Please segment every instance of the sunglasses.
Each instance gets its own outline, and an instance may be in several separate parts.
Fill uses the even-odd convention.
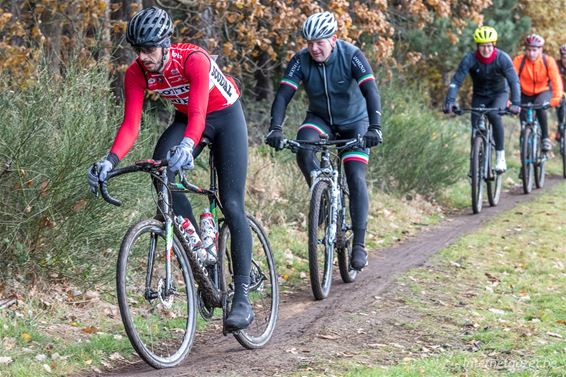
[[[142,52],[145,54],[151,54],[156,51],[158,47],[153,47],[133,46],[133,48],[136,54],[138,55],[142,53]]]

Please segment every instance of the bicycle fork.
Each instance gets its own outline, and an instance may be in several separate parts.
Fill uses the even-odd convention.
[[[172,276],[172,265],[174,234],[174,226],[172,217],[170,215],[171,204],[167,189],[168,180],[166,174],[161,183],[161,188],[158,194],[158,213],[164,214],[165,222],[165,237],[166,241],[165,260],[165,278],[159,278],[156,291],[151,290],[151,284],[153,279],[155,256],[156,258],[157,235],[152,236],[148,258],[145,287],[145,298],[149,300],[157,298],[161,301],[164,306],[169,307],[172,303],[172,296],[175,292]]]
[[[313,182],[310,191],[312,197],[312,192],[316,184],[320,181],[327,181],[330,186],[330,221],[326,236],[327,243],[332,246],[336,240],[336,237],[338,210],[341,206],[340,190],[339,190],[337,181],[338,179],[338,172],[332,169],[325,168],[319,169],[311,171],[311,182]]]

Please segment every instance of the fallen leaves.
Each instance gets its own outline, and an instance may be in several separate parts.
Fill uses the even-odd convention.
[[[317,337],[322,339],[331,340],[335,340],[339,339],[339,336],[323,334],[317,334]]]
[[[89,327],[82,328],[81,331],[87,334],[94,334],[98,332],[98,329],[94,326],[87,326]]]
[[[499,283],[500,281],[500,279],[493,275],[488,272],[485,272],[485,276],[491,281],[489,282],[495,283]]]

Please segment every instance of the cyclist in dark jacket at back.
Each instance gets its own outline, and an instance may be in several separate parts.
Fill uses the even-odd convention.
[[[312,14],[304,23],[302,31],[308,46],[294,55],[288,64],[286,72],[277,92],[271,110],[271,123],[266,142],[277,150],[281,150],[283,139],[282,126],[287,106],[302,82],[309,100],[309,108],[304,121],[298,130],[297,139],[318,141],[323,135],[339,139],[349,139],[363,134],[366,148],[362,148],[341,154],[350,193],[350,212],[352,220],[353,240],[351,267],[360,271],[367,263],[367,253],[365,249],[365,236],[368,212],[368,194],[366,180],[367,165],[369,160],[369,148],[377,145],[382,142],[380,97],[371,66],[360,49],[349,43],[336,39],[337,21],[330,12]],[[302,150],[297,153],[297,163],[310,186],[310,173],[320,166],[313,150]]]
[[[452,112],[455,106],[457,93],[465,78],[469,73],[473,82],[473,88],[472,107],[484,106],[490,108],[505,108],[509,97],[509,87],[511,91],[511,102],[510,111],[516,114],[520,112],[521,96],[519,80],[511,59],[507,53],[495,47],[497,39],[497,32],[493,27],[483,26],[476,29],[473,34],[474,40],[477,45],[476,51],[471,52],[464,56],[450,84],[445,101],[444,112],[448,113]],[[504,130],[501,117],[497,112],[491,112],[487,114],[493,128],[496,151],[496,160],[495,171],[502,172],[506,170],[506,166],[504,146]],[[476,114],[472,113],[471,122],[473,128],[480,117]]]
[[[566,88],[566,44],[563,44],[559,50],[559,58],[556,60],[560,74],[562,78],[563,88]],[[557,108],[558,130],[556,134],[556,140],[558,141],[562,135],[560,135],[560,124],[566,121],[565,117],[566,109],[566,90],[560,104]]]

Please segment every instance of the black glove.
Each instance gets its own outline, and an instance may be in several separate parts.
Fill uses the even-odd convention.
[[[90,190],[94,195],[98,196],[98,188],[99,182],[104,182],[106,179],[108,173],[113,169],[114,165],[109,159],[106,158],[94,164],[88,169],[87,174],[87,178]]]
[[[278,151],[283,149],[283,139],[284,139],[281,126],[274,126],[272,127],[271,127],[269,132],[266,137],[266,143],[273,148]]]
[[[369,125],[368,130],[364,136],[364,140],[365,146],[366,148],[370,148],[378,145],[382,143],[383,142],[383,138],[382,134],[381,127],[380,125]]]
[[[518,105],[511,105],[509,108],[509,112],[515,115],[519,114],[521,111],[521,107]]]
[[[446,114],[449,114],[453,112],[453,110],[456,106],[454,102],[446,102],[443,108],[443,112]]]

